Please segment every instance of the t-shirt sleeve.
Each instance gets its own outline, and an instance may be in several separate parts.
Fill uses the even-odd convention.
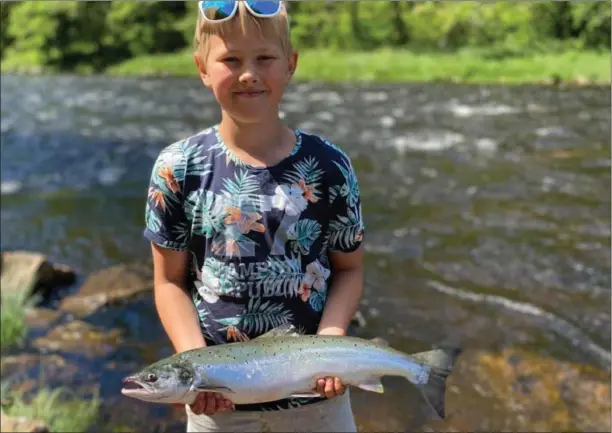
[[[146,206],[144,236],[152,242],[162,247],[181,251],[187,248],[190,238],[190,226],[184,207],[184,182],[186,166],[186,160],[179,142],[165,148],[159,155],[154,164],[150,178]]]
[[[329,186],[330,218],[327,235],[329,251],[333,251],[349,253],[357,250],[363,241],[365,229],[362,216],[360,190],[357,178],[349,157],[341,153],[341,156],[333,159]]]

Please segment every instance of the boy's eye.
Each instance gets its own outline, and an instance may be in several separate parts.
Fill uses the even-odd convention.
[[[228,57],[223,60],[226,62],[235,62],[240,60],[236,57]]]
[[[265,61],[275,59],[275,57],[271,56],[259,56],[259,58],[257,58],[261,61]]]

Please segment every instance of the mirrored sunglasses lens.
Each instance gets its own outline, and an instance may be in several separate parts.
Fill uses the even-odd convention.
[[[262,15],[273,15],[279,12],[281,7],[280,2],[276,1],[247,1],[248,4],[255,13]]]
[[[224,19],[231,15],[234,10],[235,5],[235,1],[200,1],[200,8],[205,17],[211,20],[219,20]]]

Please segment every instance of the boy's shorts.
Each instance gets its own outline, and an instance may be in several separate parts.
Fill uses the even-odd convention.
[[[326,400],[292,409],[273,411],[247,411],[225,412],[213,416],[195,415],[186,405],[187,417],[187,432],[357,432],[350,401],[349,391],[347,390],[344,395],[336,397],[330,400]]]

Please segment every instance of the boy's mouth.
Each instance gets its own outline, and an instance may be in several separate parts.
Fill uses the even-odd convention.
[[[260,96],[266,93],[264,90],[240,90],[242,91],[237,91],[233,93],[236,95],[242,97],[251,98],[255,97]]]

